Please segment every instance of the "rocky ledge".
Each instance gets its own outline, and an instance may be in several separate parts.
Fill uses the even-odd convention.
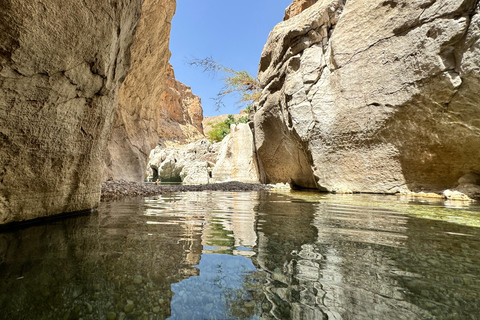
[[[237,182],[235,181],[213,184],[193,185],[157,185],[153,183],[140,183],[123,180],[110,180],[102,183],[101,201],[115,200],[126,197],[151,196],[172,192],[201,191],[211,190],[212,191],[254,191],[271,189],[272,185],[257,184]]]

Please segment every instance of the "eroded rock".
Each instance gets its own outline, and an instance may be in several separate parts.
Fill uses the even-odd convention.
[[[480,18],[478,0],[450,1],[388,1],[321,0],[303,12],[277,25],[271,33],[263,51],[258,76],[264,89],[255,117],[255,137],[258,155],[265,171],[267,183],[293,180],[297,185],[335,191],[389,193],[425,190],[443,190],[455,185],[458,178],[469,172],[480,170],[480,94],[477,89],[480,82],[479,64],[480,54]]]
[[[317,2],[319,0],[294,0],[292,4],[286,8],[285,13],[284,20],[287,20],[294,16],[295,16],[299,14]]]
[[[185,184],[207,184],[211,182],[211,173],[217,158],[219,144],[212,145],[207,139],[202,139],[182,147],[172,147],[158,146],[151,151],[147,168],[146,176],[148,181],[154,182],[158,179],[162,182],[182,182]]]
[[[142,180],[149,152],[158,142],[158,126],[156,114],[159,109],[159,104],[164,87],[167,64],[170,57],[169,44],[171,21],[175,11],[175,1],[163,0],[144,0],[142,8],[142,14],[137,30],[135,43],[132,47],[132,67],[119,92],[118,107],[115,111],[115,120],[108,146],[105,161],[106,170],[103,178]]]
[[[92,0],[78,1],[41,1],[5,0],[0,5],[0,152],[0,224],[30,219],[67,212],[89,209],[96,206],[100,198],[104,151],[112,124],[119,88],[127,73],[130,63],[130,49],[140,15],[142,0],[96,1]]]
[[[253,134],[248,124],[240,123],[239,124],[230,126],[230,134],[223,139],[219,148],[217,160],[212,172],[212,179],[217,182],[234,181],[238,181],[248,183],[260,183],[260,176],[255,152],[255,148],[253,138]]]

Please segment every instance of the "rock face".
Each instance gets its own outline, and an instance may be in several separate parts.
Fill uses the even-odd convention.
[[[104,152],[112,123],[119,88],[126,75],[130,62],[130,49],[140,15],[142,0],[100,1],[96,0],[74,1],[70,0],[58,1],[49,0],[40,2],[17,0],[5,0],[0,5],[0,152],[0,224],[67,212],[88,209],[96,206],[100,198],[100,186],[102,175]]]
[[[159,135],[162,140],[174,140],[178,142],[192,142],[203,138],[203,110],[201,106],[201,99],[197,96],[193,94],[191,88],[179,81],[175,79],[174,69],[172,65],[168,64],[165,80],[165,89],[161,97],[160,108],[157,109],[157,118],[159,122]]]
[[[266,183],[293,180],[297,185],[339,192],[361,192],[392,193],[410,190],[441,190],[451,187],[462,176],[470,172],[480,172],[480,71],[480,16],[478,0],[402,1],[320,0],[300,14],[281,23],[272,31],[262,54],[258,75],[264,90],[255,115],[255,137],[258,156],[266,173]]]
[[[231,125],[231,133],[220,142],[212,144],[206,139],[197,141],[181,148],[158,146],[150,153],[146,174],[147,180],[153,182],[158,179],[162,182],[183,182],[183,184],[207,184],[234,181],[249,183],[259,183],[260,180],[259,171],[256,159],[252,132],[248,124]]]
[[[286,8],[285,13],[284,20],[287,20],[299,14],[317,2],[319,0],[294,0],[291,5]]]
[[[256,159],[255,149],[252,132],[248,124],[240,123],[236,125],[231,125],[230,134],[223,139],[220,146],[218,158],[212,172],[212,176],[213,180],[218,182],[231,181],[238,181],[248,183],[259,183],[260,178],[258,166]]]
[[[214,181],[211,180],[212,175],[211,173],[217,159],[219,144],[212,145],[206,138],[192,143],[181,148],[177,148],[158,146],[151,151],[147,168],[147,180],[153,182],[158,179],[163,182],[182,182],[185,184],[207,184]]]
[[[164,88],[164,81],[170,53],[169,49],[170,23],[175,11],[175,0],[145,0],[142,7],[142,14],[136,35],[136,39],[132,49],[132,63],[131,70],[125,80],[119,92],[118,105],[115,115],[115,122],[108,145],[108,150],[105,161],[106,169],[104,178],[126,179],[139,181],[143,180],[143,175],[149,152],[153,149],[158,142],[160,105]]]

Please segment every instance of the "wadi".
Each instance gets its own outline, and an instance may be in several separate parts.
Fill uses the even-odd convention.
[[[0,6],[0,275],[0,310],[6,319],[477,319],[479,311],[480,245],[480,2],[476,0],[297,0],[286,4],[240,4],[180,2],[173,0],[120,0],[46,1],[4,0]],[[179,64],[179,50],[193,50],[202,43],[211,52]],[[194,34],[219,20],[224,24],[212,34]],[[202,88],[219,84],[223,86],[215,97],[205,96]],[[229,50],[229,40],[241,42],[246,52]],[[248,46],[258,48],[252,64]],[[243,70],[242,62],[255,72]],[[200,42],[185,37],[188,32]],[[275,22],[262,34],[269,21]],[[259,48],[257,36],[264,40]]]

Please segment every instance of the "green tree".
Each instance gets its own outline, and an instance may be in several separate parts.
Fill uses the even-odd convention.
[[[224,106],[223,99],[226,95],[233,94],[237,94],[241,96],[237,103],[242,104],[246,103],[251,104],[259,99],[261,92],[261,88],[259,80],[244,70],[237,71],[223,65],[211,57],[201,59],[193,58],[189,63],[190,65],[203,68],[203,71],[215,75],[219,73],[224,74],[222,79],[224,86],[214,99],[217,110]]]
[[[213,142],[213,143],[222,141],[224,137],[230,133],[230,125],[232,124],[247,123],[248,121],[248,117],[246,116],[241,117],[237,120],[236,121],[234,115],[230,114],[227,117],[227,119],[221,122],[215,123],[217,124],[208,123],[208,125],[212,125],[212,130],[206,133],[211,142]]]

